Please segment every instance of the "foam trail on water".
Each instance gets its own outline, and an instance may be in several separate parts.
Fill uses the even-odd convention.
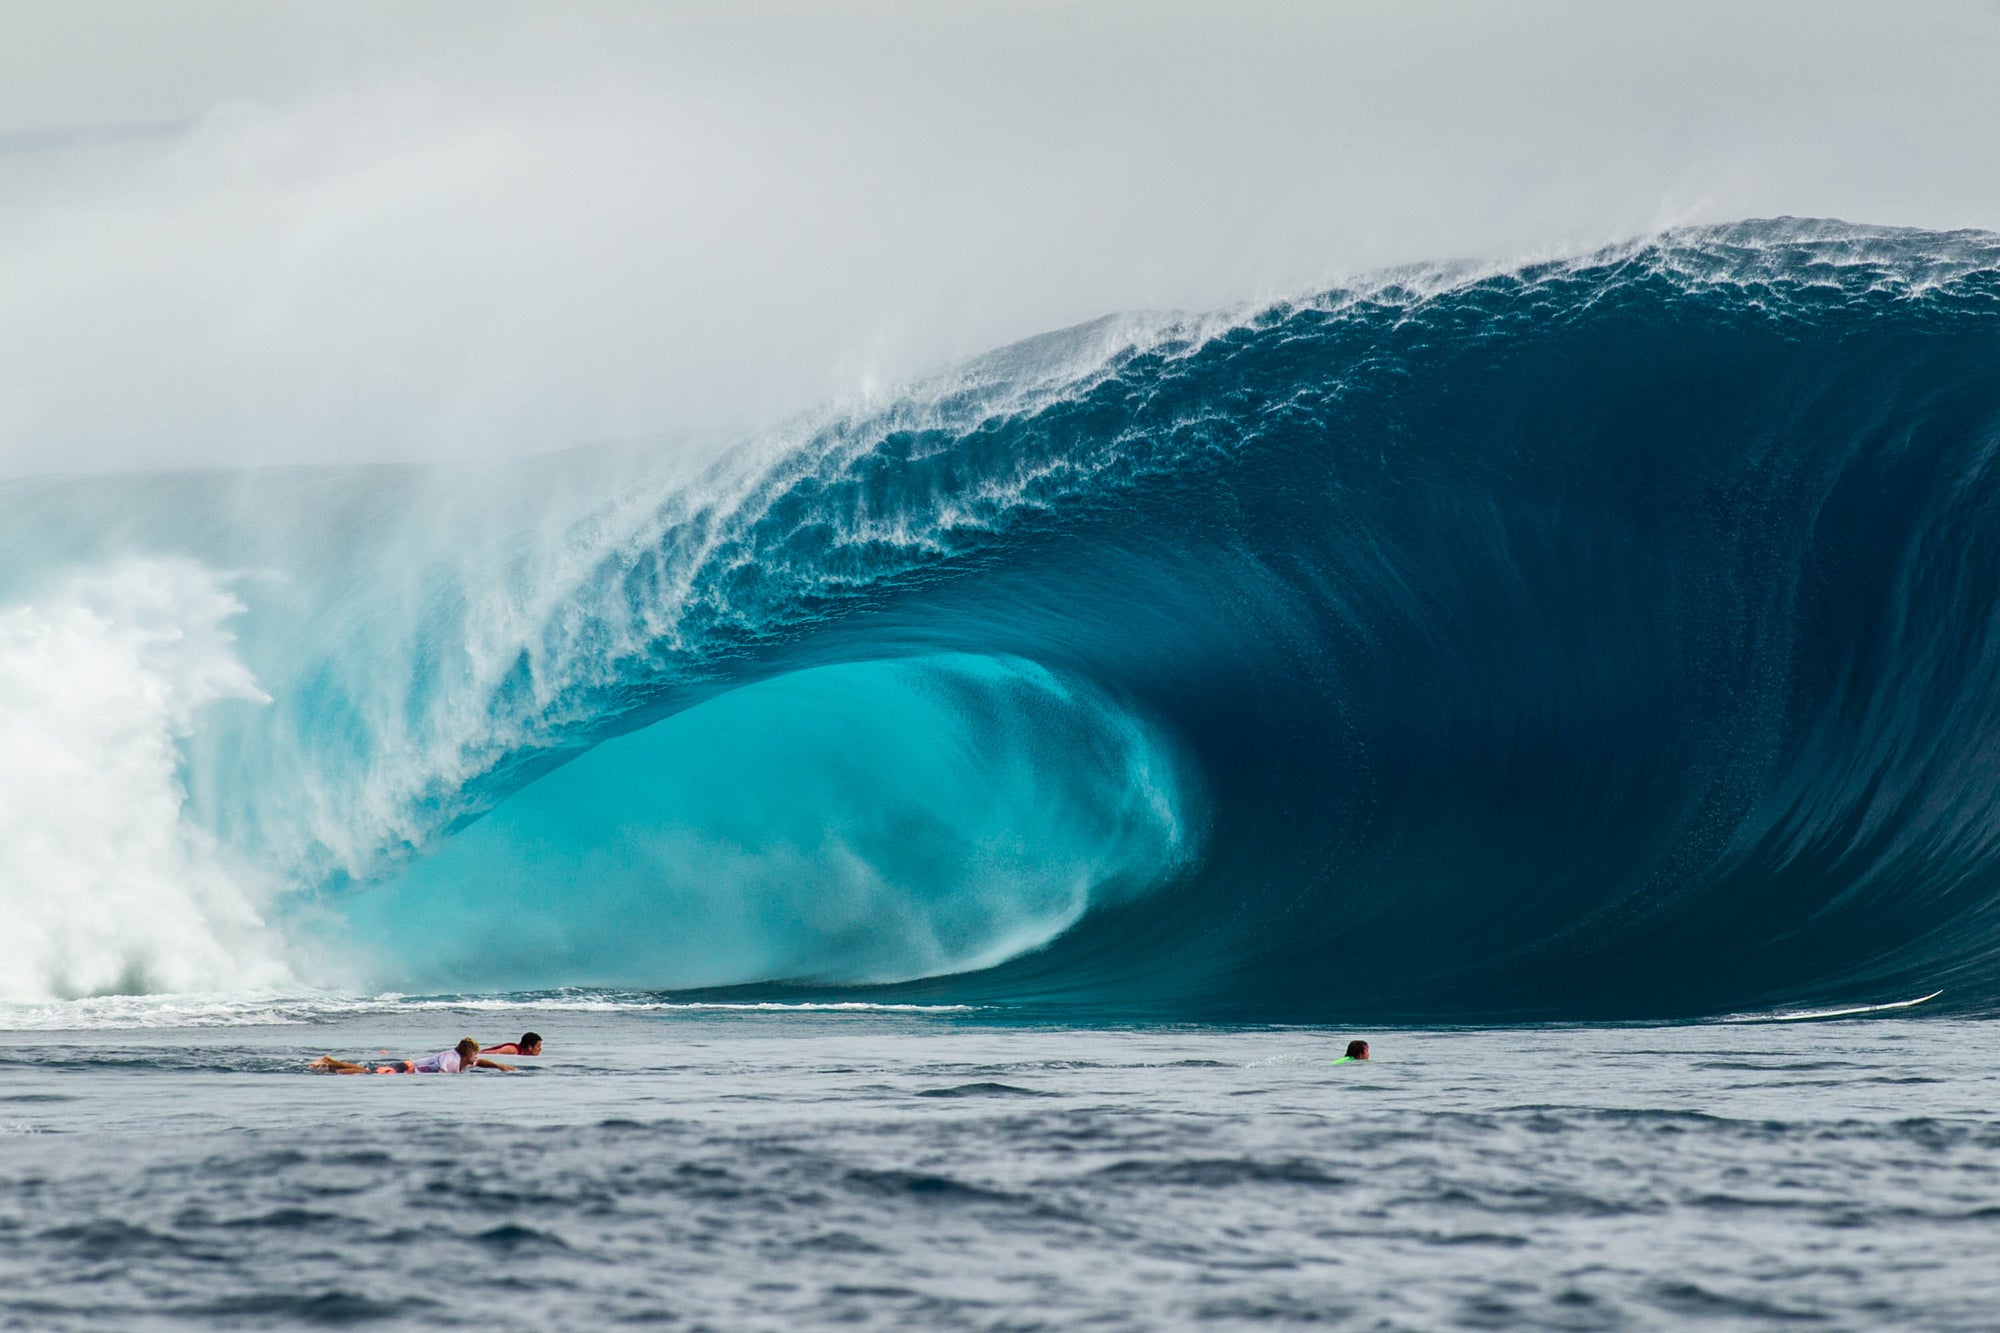
[[[203,707],[227,699],[263,702],[265,697],[235,654],[226,622],[244,608],[219,580],[192,561],[136,560],[70,576],[33,601],[0,609],[0,913],[8,921],[9,943],[0,953],[0,998],[19,1000],[121,991],[222,989],[283,983],[288,977],[261,919],[254,878],[230,866],[210,835],[186,820],[179,747]]]

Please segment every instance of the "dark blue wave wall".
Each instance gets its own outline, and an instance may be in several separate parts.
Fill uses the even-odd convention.
[[[754,556],[732,578],[866,554],[820,543],[855,513],[929,514],[998,476],[1050,476],[1043,495],[985,528],[961,529],[934,561],[828,588],[757,621],[788,641],[741,647],[766,671],[921,650],[1008,654],[1091,684],[1183,745],[1209,803],[1202,856],[1157,892],[1097,911],[1046,950],[921,993],[1097,1002],[1213,1016],[1696,1014],[1818,996],[1884,997],[1942,986],[1971,1003],[1993,1000],[2000,968],[2000,272],[1992,239],[1773,222],[1690,234],[1589,261],[1338,297],[1268,313],[1217,337],[1138,350],[1080,395],[961,431],[890,431],[835,474],[795,481],[741,540]],[[741,586],[716,604],[770,607],[759,586]]]

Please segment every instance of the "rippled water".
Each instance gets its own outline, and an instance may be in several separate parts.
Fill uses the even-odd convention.
[[[384,1007],[172,1015],[178,1023],[283,1019],[246,1026],[63,1029],[62,1021],[140,1024],[143,1012],[41,1011],[0,1034],[0,1327],[30,1329],[274,1328],[319,1325],[509,1329],[893,1327],[1006,1329],[1311,1323],[1372,1329],[1773,1327],[1992,1329],[2000,1302],[2000,1092],[1993,1023],[1896,1017],[1814,1024],[1502,1030],[1100,1029],[1000,1025],[991,1013]],[[495,1042],[527,1025],[548,1034],[550,1051],[522,1077],[326,1078],[299,1072],[321,1051],[421,1053],[469,1032]],[[1350,1034],[1374,1040],[1375,1063],[1329,1065]]]

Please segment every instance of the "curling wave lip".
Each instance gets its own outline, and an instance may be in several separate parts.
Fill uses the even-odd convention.
[[[1004,349],[866,412],[809,419],[696,465],[593,452],[478,471],[357,471],[15,485],[0,493],[9,594],[31,571],[107,559],[132,542],[235,571],[237,654],[270,704],[211,703],[180,745],[190,826],[292,893],[265,904],[311,977],[398,960],[341,932],[346,912],[431,929],[416,881],[471,910],[494,877],[451,872],[525,808],[605,778],[584,765],[622,739],[670,769],[717,716],[794,720],[741,749],[728,837],[686,783],[617,777],[623,831],[560,853],[623,856],[646,826],[705,847],[789,844],[812,813],[783,799],[816,786],[926,832],[918,850],[862,898],[694,876],[569,909],[575,879],[525,872],[492,903],[537,912],[568,960],[618,962],[617,984],[803,983],[872,1000],[1097,1007],[1118,1012],[1250,1020],[1666,1017],[1884,1003],[1945,988],[1934,1008],[1990,1008],[2000,997],[1996,863],[2000,549],[1993,506],[2000,401],[2000,239],[1785,219],[1675,232],[1561,263],[1399,270],[1308,300],[1211,317],[1110,321]],[[1095,848],[1152,847],[1069,897],[963,874],[995,830],[1055,827],[1032,795],[1085,771]],[[645,975],[624,911],[655,925],[730,920],[742,965],[724,975]],[[1036,738],[1020,784],[970,750],[949,786],[898,781],[945,736]],[[1053,721],[981,723],[1041,703],[1005,681],[1055,681]],[[945,949],[907,948],[929,903],[963,926]],[[563,981],[502,961],[477,984],[503,991]],[[1016,894],[1034,919],[960,908]],[[963,666],[957,684],[911,683],[941,662]],[[867,760],[831,779],[848,736]],[[830,681],[850,699],[813,713]]]

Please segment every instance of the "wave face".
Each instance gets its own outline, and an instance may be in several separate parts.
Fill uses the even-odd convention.
[[[0,670],[38,684],[8,694],[4,726],[107,773],[109,812],[0,851],[0,900],[44,929],[0,980],[15,997],[154,984],[227,989],[283,975],[403,988],[886,986],[892,998],[1026,1002],[1226,1019],[1685,1015],[1944,989],[1963,1004],[2000,997],[2000,238],[1780,220],[1678,232],[1584,258],[1508,270],[1424,269],[1233,317],[1108,321],[1006,349],[875,409],[830,416],[732,447],[588,452],[487,469],[309,471],[12,483],[0,500]],[[185,607],[180,639],[146,630],[168,604]],[[33,792],[36,771],[8,758],[7,791]],[[96,695],[71,683],[82,660],[108,672]],[[97,709],[96,730],[56,727],[65,710]]]

